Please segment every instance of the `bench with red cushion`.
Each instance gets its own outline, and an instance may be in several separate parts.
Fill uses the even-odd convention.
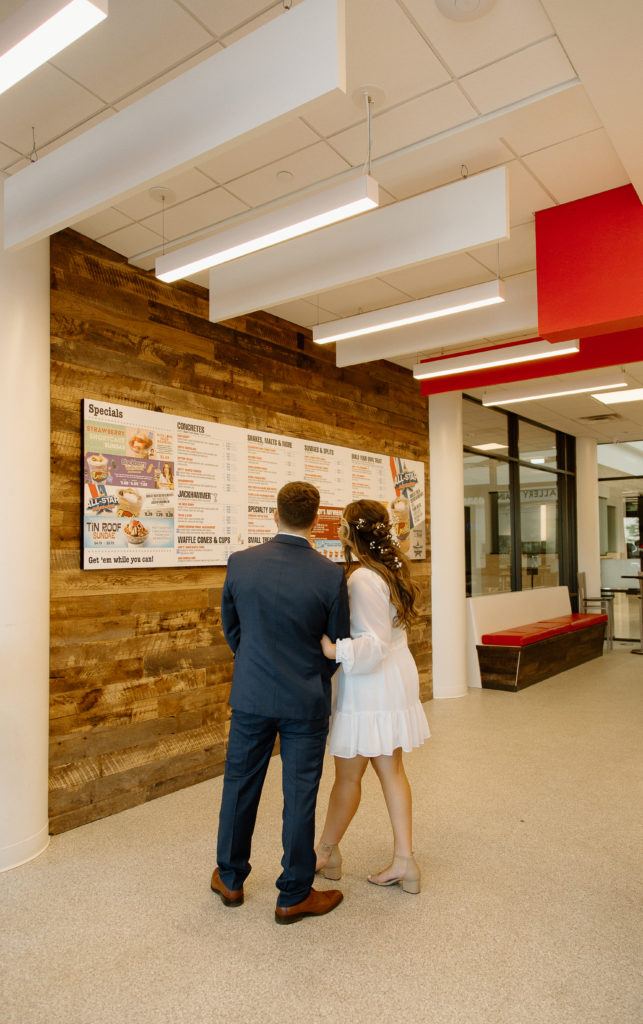
[[[515,691],[601,655],[607,614],[572,613],[485,634],[477,647],[482,687]]]

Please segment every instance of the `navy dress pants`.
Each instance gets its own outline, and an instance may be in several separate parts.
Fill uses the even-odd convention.
[[[279,893],[277,904],[283,907],[293,906],[307,897],[314,878],[316,860],[314,851],[315,809],[329,724],[328,718],[311,720],[272,718],[250,714],[233,709],[225,768],[217,847],[217,862],[221,879],[229,889],[240,889],[252,869],[249,860],[259,801],[275,740],[279,735],[284,800],[282,838],[283,845],[282,872],[276,883]]]

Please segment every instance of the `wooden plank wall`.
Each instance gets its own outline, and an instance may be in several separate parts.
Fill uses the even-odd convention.
[[[81,571],[80,518],[81,399],[89,397],[256,429],[377,451],[428,462],[427,407],[409,372],[385,361],[337,370],[333,346],[315,347],[308,331],[264,313],[217,325],[208,321],[208,292],[191,284],[167,285],[127,263],[124,258],[68,229],[51,239],[51,703],[50,804],[51,832],[60,832],[222,773],[225,752],[232,659],[221,632],[219,602],[225,571],[222,567]],[[413,630],[412,647],[420,669],[423,699],[430,698],[429,559],[415,568],[424,592],[423,621]]]

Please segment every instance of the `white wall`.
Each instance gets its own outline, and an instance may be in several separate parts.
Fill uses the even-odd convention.
[[[2,500],[0,504],[0,870],[11,868],[39,854],[48,844],[48,739],[50,462],[50,412],[49,239],[15,253],[0,250],[0,306],[2,329],[0,340],[0,463],[2,470]],[[2,220],[2,186],[0,182],[0,225]]]

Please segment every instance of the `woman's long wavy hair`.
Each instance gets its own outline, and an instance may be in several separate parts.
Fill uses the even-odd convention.
[[[409,561],[401,551],[393,534],[388,512],[384,505],[374,500],[361,499],[346,505],[339,530],[339,537],[343,546],[348,576],[356,567],[355,558],[360,565],[376,572],[388,585],[392,602],[396,610],[394,625],[408,628],[418,616],[415,606],[420,594],[420,588],[411,578]]]

